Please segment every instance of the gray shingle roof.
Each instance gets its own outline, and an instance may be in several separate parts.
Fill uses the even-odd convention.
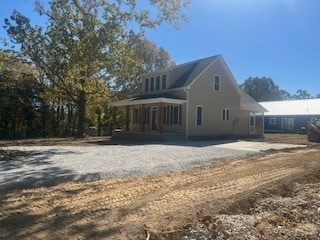
[[[187,86],[197,77],[213,62],[221,55],[217,55],[215,56],[214,56],[198,60],[176,66],[172,68],[170,72],[170,76],[171,80],[173,83],[169,88],[169,89],[185,87]]]
[[[157,93],[159,94],[145,95],[141,95],[135,98],[135,100],[149,99],[154,98],[161,98],[176,99],[180,99],[173,95],[168,93]]]

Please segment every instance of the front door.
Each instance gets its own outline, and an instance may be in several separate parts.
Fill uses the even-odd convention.
[[[152,124],[152,131],[156,131],[157,129],[157,107],[153,107],[152,110],[152,122],[151,120]]]

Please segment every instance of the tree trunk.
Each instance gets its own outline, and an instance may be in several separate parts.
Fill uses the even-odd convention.
[[[77,137],[80,138],[84,137],[85,122],[86,108],[85,106],[86,100],[85,92],[83,91],[81,91],[79,96],[78,105],[78,126]]]

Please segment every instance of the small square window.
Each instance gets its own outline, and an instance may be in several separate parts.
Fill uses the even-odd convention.
[[[270,126],[271,125],[275,125],[276,123],[276,118],[270,118],[269,121]]]

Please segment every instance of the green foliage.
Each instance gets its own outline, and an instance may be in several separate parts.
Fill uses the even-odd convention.
[[[34,69],[27,64],[20,61],[9,53],[0,51],[0,103],[1,101],[0,110],[0,136],[5,137],[14,137],[18,136],[23,137],[31,137],[33,133],[34,124],[36,116],[36,110],[41,100],[40,91],[41,93],[41,87],[36,78]]]
[[[47,91],[43,91],[44,95],[49,94],[49,106],[53,108],[51,112],[60,115],[64,113],[65,109],[68,109],[68,120],[69,128],[76,129],[79,137],[83,136],[86,122],[88,120],[87,111],[93,116],[92,112],[98,113],[103,112],[100,108],[106,107],[105,101],[108,101],[110,94],[108,94],[110,86],[118,86],[118,90],[130,90],[137,85],[137,77],[140,72],[141,60],[137,58],[135,48],[143,36],[145,28],[154,28],[165,21],[178,28],[180,21],[185,18],[183,11],[189,4],[189,0],[150,0],[149,5],[153,5],[158,10],[158,14],[155,18],[148,9],[144,9],[134,0],[116,0],[112,1],[102,0],[55,0],[49,1],[49,9],[44,9],[39,0],[35,0],[35,8],[38,13],[43,16],[46,23],[46,27],[33,26],[27,17],[18,12],[14,11],[10,19],[5,19],[5,27],[9,36],[14,43],[20,45],[20,51],[25,60],[31,62],[36,68],[43,84]],[[104,95],[103,104],[92,111],[90,103],[95,97]],[[167,56],[163,48],[159,53],[164,60]],[[70,119],[69,112],[77,122],[77,127],[74,126],[74,122]],[[52,126],[61,120],[59,116],[57,121],[52,121]]]
[[[281,93],[278,86],[275,84],[271,78],[261,77],[263,78],[255,77],[250,77],[241,85],[240,85],[249,95],[257,101],[271,101],[280,100],[281,98]],[[284,93],[283,91],[282,94]]]
[[[308,99],[313,98],[310,93],[309,93],[305,90],[300,89],[296,91],[296,93],[292,95],[288,92],[279,88],[273,81],[271,78],[261,77],[263,78],[255,77],[249,77],[248,79],[244,81],[245,82],[239,86],[244,89],[247,93],[257,101],[275,101],[279,100],[302,99]],[[320,94],[319,93],[316,97],[316,98],[320,98]]]
[[[308,99],[312,98],[311,95],[312,94],[310,94],[305,90],[300,89],[295,92],[297,93],[293,95],[293,98],[296,99]]]

